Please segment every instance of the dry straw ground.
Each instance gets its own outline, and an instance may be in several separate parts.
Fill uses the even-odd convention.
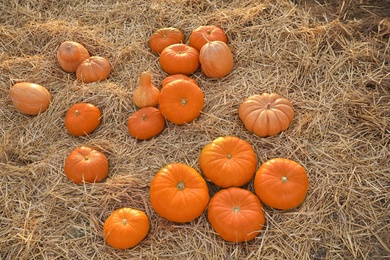
[[[58,1],[40,0],[2,0],[0,6],[0,259],[313,259],[380,259],[390,256],[390,159],[389,152],[390,86],[389,1],[324,1],[250,0],[246,1],[156,0],[147,1],[71,0]],[[298,161],[307,169],[310,185],[306,200],[298,208],[284,212],[265,207],[266,224],[260,235],[248,243],[234,244],[222,241],[213,231],[204,214],[189,224],[175,224],[161,218],[151,209],[148,190],[151,179],[160,168],[171,162],[184,162],[199,170],[198,159],[201,148],[216,137],[226,135],[238,136],[252,144],[258,156],[258,164],[275,157],[283,157]],[[153,83],[159,87],[166,74],[159,68],[158,57],[149,50],[147,39],[157,28],[173,26],[181,29],[187,41],[192,29],[205,24],[217,25],[226,30],[236,63],[231,74],[220,80],[209,80],[199,71],[194,74],[205,94],[205,106],[200,117],[189,125],[179,126],[168,123],[162,134],[152,140],[139,142],[129,136],[126,126],[127,117],[136,110],[131,98],[142,71],[149,70],[154,74]],[[247,96],[264,92],[276,92],[292,101],[296,115],[289,129],[276,137],[260,138],[246,131],[238,117],[238,106]],[[113,66],[110,79],[100,83],[82,84],[58,67],[55,56],[59,44],[66,40],[80,41],[92,54],[107,57]],[[152,222],[150,233],[137,247],[124,251],[116,250],[105,244],[102,234],[103,221],[118,207],[132,207],[145,211]],[[100,184],[74,185],[65,178],[62,167],[67,154],[79,145],[92,146],[108,155],[110,164],[109,177]],[[53,95],[52,104],[46,112],[34,117],[22,115],[12,105],[8,93],[10,86],[19,81],[35,82],[47,87]],[[63,121],[66,110],[73,104],[80,101],[96,104],[103,111],[102,124],[89,137],[73,137],[66,132]],[[219,189],[210,184],[211,196]],[[253,191],[253,184],[244,187]]]

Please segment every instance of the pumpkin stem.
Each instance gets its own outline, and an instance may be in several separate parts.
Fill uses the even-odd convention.
[[[146,119],[146,114],[142,114],[142,121],[145,121]]]
[[[184,98],[182,98],[180,104],[181,102],[182,107],[183,106],[186,104],[187,100]]]
[[[271,104],[269,102],[266,106],[266,109],[271,109]]]
[[[127,219],[123,219],[122,222],[122,223],[124,226],[127,225]]]
[[[89,161],[89,157],[87,156],[85,156],[84,159],[85,161]]]
[[[287,182],[288,180],[289,179],[285,176],[281,176],[283,177],[281,178],[283,183]]]
[[[162,36],[163,39],[166,39],[168,36],[164,33]]]
[[[152,81],[152,75],[148,72],[142,72],[142,73],[140,77],[140,85],[149,86],[151,85]]]
[[[240,211],[240,207],[236,205],[233,207],[233,212],[236,213],[238,213]]]
[[[228,159],[231,159],[232,157],[233,156],[229,153],[227,156]]]
[[[79,116],[80,114],[79,110],[76,110],[75,112],[75,116]]]
[[[185,189],[185,186],[184,181],[182,181],[180,182],[176,185],[176,187],[179,191],[180,189],[180,191]]]

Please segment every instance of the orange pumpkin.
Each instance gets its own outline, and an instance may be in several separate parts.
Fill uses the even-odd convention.
[[[152,74],[148,72],[143,72],[140,77],[140,82],[138,86],[135,90],[133,94],[133,101],[137,107],[141,108],[151,106],[155,106],[158,104],[159,98],[160,90],[152,84]]]
[[[176,28],[170,27],[168,28],[163,28],[159,29],[154,33],[150,36],[149,43],[151,50],[157,53],[160,53],[167,47],[174,44],[183,43],[184,41],[184,36],[180,30]]]
[[[92,104],[88,103],[78,103],[70,107],[67,112],[65,116],[65,126],[69,133],[75,136],[82,136],[87,135],[91,133],[99,126],[100,122],[101,113],[98,107]]]
[[[19,112],[24,114],[31,115],[37,115],[42,112],[43,112],[48,108],[51,101],[51,96],[48,90],[44,87],[40,85],[32,83],[26,82],[17,83],[11,87],[9,93],[11,100],[13,104]]]
[[[210,41],[204,45],[200,51],[199,60],[201,65],[201,69],[204,74],[208,77],[213,78],[220,78],[225,76],[230,73],[233,68],[233,55],[230,49],[227,44],[221,41]]]
[[[199,173],[194,168],[182,163],[173,163],[167,165],[158,172],[153,179],[150,186],[150,198],[151,204],[155,211],[162,217],[174,222],[178,222],[182,223],[191,221],[200,216],[204,211],[209,201],[209,195],[208,188],[205,181]]]
[[[105,240],[107,244],[117,249],[126,249],[131,248],[139,244],[147,235],[149,231],[150,227],[150,223],[148,218],[146,214],[142,211],[136,209],[130,208],[120,208],[111,213],[111,215],[105,220],[103,230]]]
[[[89,147],[82,146],[73,150],[67,157],[65,161],[64,170],[66,177],[71,181],[77,184],[85,182],[87,183],[100,182],[107,176],[108,170],[108,160],[106,156],[102,153]]]
[[[161,52],[159,61],[162,69],[169,74],[181,74],[190,75],[194,73],[199,67],[199,52],[194,48],[185,44],[174,44],[167,47]]]
[[[274,136],[287,129],[294,117],[294,111],[289,100],[286,99],[275,93],[270,94],[266,93],[260,95],[254,95],[247,98],[239,107],[239,116],[247,130],[261,137],[270,136]]]
[[[194,79],[186,75],[182,74],[174,74],[165,78],[162,82],[162,87],[163,87],[169,83],[176,80],[180,79],[187,80],[199,86],[198,82]]]
[[[242,186],[250,181],[255,174],[257,162],[256,155],[251,145],[246,141],[234,136],[227,136],[225,137],[218,137],[204,147],[201,152],[199,159],[200,167],[205,177],[218,186],[225,188],[235,186],[237,187]]]
[[[57,51],[57,60],[60,66],[64,71],[69,72],[71,73],[76,72],[77,68],[81,62],[90,57],[90,56],[87,49],[82,45],[76,42],[70,41],[66,41],[62,43],[61,44]]]
[[[263,163],[256,173],[254,183],[255,192],[263,203],[273,208],[284,210],[295,208],[304,201],[308,190],[308,177],[305,169],[297,162],[283,158],[274,158]]]
[[[192,121],[197,118],[200,114],[204,104],[204,95],[202,91],[198,86],[191,82],[183,79],[179,79],[172,82],[166,85],[162,90],[160,94],[159,103],[160,110],[162,115],[168,120],[173,123],[181,125]]]
[[[245,189],[234,187],[223,189],[217,192],[211,199],[208,208],[208,219],[213,228],[221,238],[227,241],[237,243],[252,240],[259,234],[265,222],[264,211],[260,201],[256,195]]]
[[[223,29],[213,25],[210,25],[206,26],[200,26],[192,31],[192,32],[189,39],[189,45],[193,47],[199,51],[200,51],[203,46],[207,43],[207,39],[209,41],[221,41],[225,43],[229,42],[228,41],[227,37]]]
[[[139,140],[146,140],[158,135],[163,131],[165,124],[165,120],[158,108],[152,107],[144,107],[133,113],[128,119],[128,128],[130,135]]]
[[[111,71],[111,67],[109,62],[106,58],[98,56],[93,56],[89,58],[80,63],[76,71],[76,75],[77,79],[83,82],[87,83],[100,81],[104,80],[109,77]]]

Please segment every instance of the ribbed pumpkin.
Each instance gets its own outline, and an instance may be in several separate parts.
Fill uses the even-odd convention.
[[[159,29],[150,36],[149,43],[150,47],[154,52],[159,53],[160,53],[167,47],[174,44],[183,43],[184,41],[184,36],[180,30],[176,28],[170,27],[166,28],[163,28]]]
[[[185,44],[174,44],[167,47],[161,52],[159,61],[162,69],[169,74],[181,74],[190,75],[194,73],[199,67],[199,52],[194,48]]]
[[[83,82],[87,83],[101,81],[107,79],[109,76],[111,71],[111,67],[109,62],[106,58],[98,56],[93,56],[89,58],[80,63],[76,71],[76,75],[77,79]]]
[[[225,188],[234,186],[239,187],[249,182],[255,174],[257,162],[256,155],[251,145],[246,141],[240,138],[232,136],[227,136],[225,137],[218,137],[204,147],[201,152],[199,159],[200,167],[205,177],[218,186]]]
[[[82,136],[87,135],[91,133],[99,126],[100,122],[101,113],[99,108],[92,104],[88,103],[77,103],[70,107],[67,112],[65,116],[65,126],[69,133],[75,136]]]
[[[27,82],[20,82],[22,83],[17,83],[11,87],[9,93],[11,100],[13,104],[19,112],[28,115],[37,115],[43,112],[48,108],[51,101],[51,95],[49,91],[44,87],[38,84]]]
[[[208,42],[206,41],[217,41],[215,40],[221,41],[227,44],[228,40],[224,30],[214,25],[208,25],[206,26],[200,26],[192,31],[192,32],[189,38],[189,45],[193,47],[199,51],[200,51],[203,46]]]
[[[157,108],[153,107],[144,107],[134,112],[128,119],[128,128],[130,135],[139,140],[146,140],[158,135],[163,131],[165,124],[165,119]]]
[[[174,74],[165,78],[162,82],[162,87],[163,87],[169,83],[176,80],[180,79],[187,80],[199,86],[198,82],[195,79],[183,74]]]
[[[152,74],[146,71],[141,73],[140,80],[139,85],[138,85],[133,94],[133,101],[137,107],[141,108],[151,106],[157,106],[159,99],[160,90],[152,84]]]
[[[61,68],[65,71],[71,73],[76,72],[77,68],[81,62],[90,57],[88,51],[84,46],[79,43],[72,41],[66,41],[62,43],[61,44],[57,51],[57,60]]]
[[[233,55],[230,49],[227,44],[221,41],[209,41],[204,45],[200,51],[199,60],[201,65],[201,69],[204,74],[208,77],[213,78],[220,78],[225,76],[231,72],[233,68]]]

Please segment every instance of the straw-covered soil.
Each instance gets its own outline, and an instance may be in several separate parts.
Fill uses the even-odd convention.
[[[87,0],[83,1],[13,0],[0,2],[0,259],[301,259],[379,259],[390,256],[390,167],[389,145],[390,97],[389,1],[289,1],[285,0],[211,1],[186,0],[146,1]],[[167,164],[181,161],[200,171],[198,159],[201,149],[215,138],[228,135],[237,136],[249,142],[256,152],[259,166],[268,159],[282,157],[297,161],[308,171],[309,189],[305,201],[296,209],[281,211],[264,206],[266,223],[261,233],[251,242],[237,244],[225,242],[213,231],[205,213],[190,223],[176,224],[162,218],[155,213],[149,201],[149,185],[156,172]],[[140,73],[147,70],[153,73],[153,83],[160,88],[162,79],[167,76],[160,67],[158,55],[151,52],[147,40],[155,30],[164,27],[177,27],[184,33],[186,43],[192,30],[199,25],[218,25],[226,31],[235,62],[233,70],[225,79],[213,80],[205,77],[199,69],[194,75],[205,95],[205,105],[200,117],[187,125],[178,126],[169,122],[159,136],[147,141],[137,141],[128,134],[126,118],[137,109],[132,102],[132,94],[139,81]],[[291,100],[296,114],[288,130],[274,137],[260,138],[247,131],[238,117],[238,107],[247,96],[273,91]],[[151,227],[149,234],[138,246],[124,251],[113,249],[105,243],[102,232],[104,220],[117,208],[130,207],[144,211],[150,219]],[[85,46],[91,54],[106,57],[112,65],[112,74],[103,82],[85,84],[77,81],[75,75],[63,71],[56,62],[56,49],[65,40],[77,41]],[[107,179],[100,183],[77,185],[68,181],[64,174],[64,160],[73,149],[82,145],[92,146],[107,155],[110,165]],[[49,90],[53,98],[50,108],[37,116],[25,116],[16,110],[9,97],[9,88],[21,80],[41,84]],[[99,107],[103,113],[100,126],[88,137],[72,137],[63,126],[66,109],[78,102],[90,102]],[[219,189],[209,184],[211,196]],[[253,181],[243,187],[253,191]]]

